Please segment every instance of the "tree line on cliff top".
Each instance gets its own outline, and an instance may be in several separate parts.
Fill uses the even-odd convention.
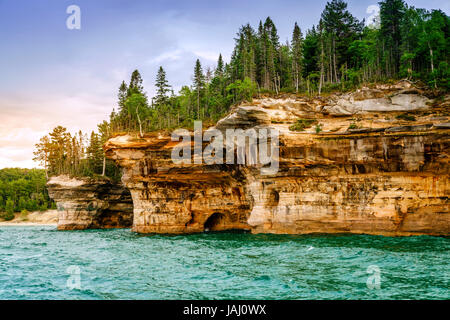
[[[264,93],[293,93],[315,95],[338,90],[350,90],[362,84],[404,78],[415,81],[420,80],[431,88],[440,88],[447,91],[450,87],[450,17],[440,10],[429,11],[408,6],[403,0],[386,0],[379,2],[380,12],[371,25],[365,26],[365,21],[360,21],[350,13],[345,2],[341,0],[332,0],[327,3],[317,24],[304,33],[295,22],[290,41],[281,42],[274,22],[268,17],[255,28],[248,24],[240,28],[235,39],[235,46],[229,63],[225,63],[220,54],[215,69],[203,68],[199,60],[195,61],[192,84],[184,87],[175,95],[162,66],[158,70],[155,83],[156,95],[149,99],[143,87],[141,74],[135,69],[128,84],[124,81],[119,85],[118,101],[108,120],[99,125],[99,133],[92,133],[89,140],[81,132],[72,137],[62,126],[57,128],[37,145],[36,157],[51,174],[68,173],[82,175],[117,173],[113,165],[104,159],[101,144],[113,134],[123,132],[138,132],[142,136],[145,132],[182,127],[192,127],[193,121],[198,119],[208,123],[213,123],[226,114],[231,106],[244,100],[251,100],[254,95]]]

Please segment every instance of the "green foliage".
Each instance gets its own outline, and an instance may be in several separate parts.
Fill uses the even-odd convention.
[[[14,212],[19,212],[23,210],[32,211],[40,209],[44,211],[50,208],[53,203],[49,198],[46,186],[46,182],[45,171],[40,169],[28,169],[9,168],[0,170],[0,212],[5,210],[7,217],[12,219],[14,216]]]
[[[136,93],[143,93],[144,88],[143,87],[142,82],[143,84],[143,80],[138,70],[134,70],[131,76],[130,83],[127,92],[127,97],[128,97]]]
[[[20,214],[20,218],[23,220],[27,220],[28,214],[29,214],[28,210],[24,209],[23,209]]]
[[[6,212],[3,216],[3,219],[7,220],[11,220],[14,219],[14,201],[11,199],[7,199],[6,202],[5,208]]]
[[[257,91],[257,84],[250,79],[231,81],[230,70],[230,65],[224,63],[223,58],[219,55],[216,69],[212,71],[208,68],[204,71],[199,59],[195,62],[192,86],[183,86],[176,96],[172,91],[172,96],[168,96],[170,86],[164,69],[160,66],[156,79],[155,85],[157,92],[150,105],[147,101],[147,97],[142,88],[134,93],[132,87],[124,88],[124,81],[119,88],[118,114],[113,110],[110,116],[110,121],[105,124],[109,132],[133,132],[142,131],[142,133],[157,130],[174,129],[180,127],[192,127],[193,121],[198,119],[209,123],[217,121],[228,111],[231,104],[246,100],[250,101]],[[130,79],[130,83],[136,81]]]
[[[358,129],[358,127],[356,123],[351,123],[348,128],[348,130],[357,129]]]
[[[450,64],[444,61],[441,61],[439,65],[438,69],[434,74],[435,80],[437,84],[437,86],[441,87],[447,90],[450,90]]]
[[[250,78],[246,77],[243,81],[239,80],[227,86],[226,91],[230,93],[228,96],[228,98],[235,102],[246,100],[247,101],[252,101],[253,95],[256,93],[257,89],[255,83],[250,80]]]
[[[303,68],[302,64],[303,50],[303,36],[300,28],[297,23],[295,23],[292,38],[291,44],[292,48],[292,62],[293,86],[298,93],[301,81]]]
[[[103,151],[101,146],[102,146],[99,135],[93,131],[91,133],[90,142],[87,148],[86,153],[87,153],[88,169],[85,171],[90,171],[94,173],[97,172],[97,173],[101,172],[102,168],[103,158]]]
[[[322,130],[322,128],[320,124],[317,124],[315,128],[316,135],[317,134],[319,134]]]
[[[163,68],[159,67],[155,85],[157,93],[150,104],[145,102],[146,97],[142,84],[142,78],[137,70],[133,72],[128,87],[124,81],[119,88],[118,114],[113,110],[110,117],[111,132],[128,132],[161,130],[192,126],[193,120],[216,121],[229,111],[230,106],[245,100],[250,101],[256,93],[275,93],[304,92],[311,96],[328,92],[351,90],[365,83],[405,77],[414,80],[420,79],[434,87],[450,88],[448,56],[450,50],[449,17],[440,10],[428,11],[407,6],[402,0],[384,0],[380,2],[380,13],[376,24],[367,27],[350,13],[346,2],[341,0],[330,0],[326,5],[317,24],[303,34],[298,25],[294,23],[291,40],[281,44],[276,26],[270,17],[260,21],[256,29],[249,24],[241,26],[235,38],[235,45],[228,65],[219,54],[216,69],[203,68],[199,59],[195,60],[191,85],[183,86],[180,91],[169,96],[170,86]]]
[[[15,216],[14,213],[7,212],[5,213],[1,216],[5,221],[9,221],[14,219]]]
[[[399,70],[400,60],[401,54],[402,28],[401,28],[406,8],[405,3],[401,0],[384,0],[379,3],[380,7],[380,16],[381,24],[379,34],[379,41],[383,48],[382,57],[385,63],[385,71],[388,77],[393,77]]]
[[[448,57],[450,53],[449,17],[443,12],[439,10],[428,11],[407,6],[402,0],[385,0],[380,3],[381,9],[378,26],[363,27],[363,22],[359,21],[348,11],[346,2],[340,0],[332,0],[327,3],[318,25],[308,29],[304,38],[297,24],[295,24],[291,43],[283,45],[278,42],[277,30],[272,20],[268,17],[264,23],[260,22],[257,33],[250,25],[241,26],[231,60],[231,82],[243,80],[247,77],[257,84],[260,92],[296,92],[305,91],[310,95],[323,92],[332,87],[341,90],[353,89],[363,83],[401,77],[412,79],[422,79],[431,86],[448,88]]]
[[[110,177],[117,177],[119,170],[112,161],[106,160],[102,146],[111,135],[112,131],[110,125],[105,121],[98,125],[100,133],[91,132],[90,139],[80,131],[73,135],[68,132],[66,128],[59,126],[55,128],[49,135],[41,138],[40,143],[36,144],[35,156],[34,160],[39,161],[44,168],[44,181],[47,176],[66,174],[73,176],[92,176],[96,174],[103,174],[103,166],[105,166],[105,171],[110,173]],[[32,208],[37,210],[41,206],[36,206]]]
[[[162,66],[160,66],[156,79],[156,81],[155,85],[157,89],[156,95],[154,99],[154,103],[157,105],[164,105],[168,103],[169,99],[169,98],[168,94],[170,90],[170,86],[166,78],[166,74]]]
[[[298,119],[295,124],[291,125],[289,128],[290,131],[295,131],[300,132],[305,130],[306,129],[311,127],[315,124],[317,124],[317,120],[313,119]],[[317,131],[317,128],[316,129]]]

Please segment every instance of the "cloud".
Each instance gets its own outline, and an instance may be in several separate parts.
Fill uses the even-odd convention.
[[[0,147],[0,168],[11,167],[25,168],[29,168],[38,167],[38,165],[32,160],[33,154],[31,150],[22,148],[6,147],[7,148]]]
[[[209,51],[193,51],[194,54],[201,58],[202,58],[211,62],[216,62],[218,59],[220,53],[219,52]]]
[[[112,103],[111,99],[100,98],[95,95],[81,94],[77,96],[55,95],[48,97],[25,94],[20,96],[10,95],[0,97],[0,110],[2,110],[2,120],[0,124],[0,168],[12,166],[25,167],[34,167],[38,165],[32,161],[34,149],[40,138],[59,125],[66,127],[70,132],[74,133],[79,131],[88,132],[97,129],[97,124],[106,119],[112,108]]]
[[[161,54],[153,58],[150,59],[145,63],[152,66],[156,64],[167,63],[177,61],[181,59],[182,57],[183,51],[180,49],[164,52]]]

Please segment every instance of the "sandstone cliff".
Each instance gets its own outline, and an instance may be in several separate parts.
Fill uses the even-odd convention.
[[[133,205],[130,193],[127,189],[120,185],[115,184],[107,179],[73,178],[66,176],[57,176],[50,179],[47,184],[49,195],[57,204],[58,214],[58,230],[100,229],[101,228],[126,228],[132,226],[133,209]]]
[[[450,235],[449,190],[449,139],[448,96],[438,102],[426,97],[422,91],[405,82],[394,85],[362,89],[350,94],[332,95],[326,98],[263,98],[235,107],[228,116],[218,122],[216,128],[224,132],[227,128],[273,128],[279,130],[279,171],[271,175],[261,175],[261,166],[188,164],[175,164],[170,157],[176,142],[172,142],[170,136],[155,133],[139,138],[124,135],[110,139],[104,146],[107,156],[115,160],[124,170],[122,181],[131,192],[134,206],[133,231],[145,233],[184,233],[211,230],[243,229],[258,233],[306,234],[311,233],[358,233],[388,235]],[[318,124],[299,131],[292,131],[292,125],[300,118],[314,119]],[[417,121],[404,121],[400,115],[406,111],[413,112]]]

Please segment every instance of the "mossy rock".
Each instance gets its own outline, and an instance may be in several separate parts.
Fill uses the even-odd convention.
[[[311,127],[315,124],[316,124],[319,122],[315,119],[298,119],[297,122],[290,126],[289,129],[291,131],[295,131],[299,132]]]

